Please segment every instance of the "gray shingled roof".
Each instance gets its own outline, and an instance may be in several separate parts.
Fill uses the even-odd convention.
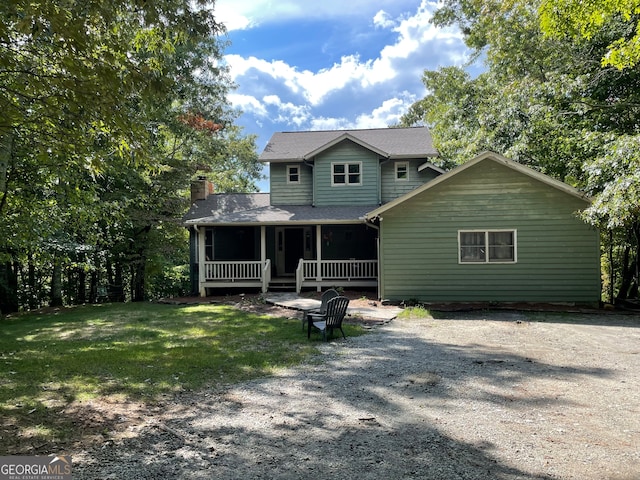
[[[278,132],[273,135],[260,156],[260,161],[277,163],[295,160],[299,161],[308,159],[343,139],[350,139],[389,158],[424,158],[436,156],[438,153],[434,146],[429,130],[425,127],[413,127],[409,128],[391,128],[356,130],[311,131],[289,132]]]
[[[255,194],[215,194],[210,196],[205,200],[195,202],[189,211],[183,218],[185,225],[232,224],[278,224],[287,222],[314,223],[351,223],[362,222],[366,214],[375,209],[378,205],[344,207],[340,206],[324,207],[300,206],[269,206],[269,193],[257,193]]]

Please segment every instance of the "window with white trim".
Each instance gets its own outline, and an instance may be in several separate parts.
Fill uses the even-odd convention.
[[[517,260],[517,248],[516,250],[517,237],[516,230],[475,230],[471,231],[458,231],[459,255],[459,263],[515,263]]]
[[[295,165],[288,165],[287,168],[287,183],[292,184],[296,184],[300,182],[300,170],[299,166]]]
[[[332,186],[349,185],[361,185],[361,162],[357,162],[353,163],[332,163]]]
[[[409,178],[409,162],[395,162],[395,179],[398,181],[407,181]]]

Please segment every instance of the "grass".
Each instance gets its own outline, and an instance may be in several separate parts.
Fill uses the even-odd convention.
[[[99,398],[107,398],[152,404],[165,396],[179,392],[218,387],[270,374],[276,370],[302,362],[317,351],[315,347],[322,337],[315,335],[310,342],[302,331],[299,320],[260,316],[225,306],[202,305],[182,306],[147,304],[120,304],[81,307],[48,314],[30,314],[0,321],[0,451],[22,454],[39,453],[53,443],[64,444],[77,439],[74,420],[65,414],[67,406]],[[358,327],[346,324],[347,335],[356,336],[363,331]]]
[[[414,306],[408,307],[402,310],[402,311],[397,318],[410,319],[431,318],[432,315],[430,311],[421,305]]]

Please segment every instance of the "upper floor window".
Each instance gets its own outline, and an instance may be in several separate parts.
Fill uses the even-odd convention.
[[[299,183],[300,181],[300,171],[299,166],[292,165],[288,165],[290,166],[287,166],[287,183]]]
[[[395,179],[399,181],[405,181],[409,179],[409,163],[407,162],[396,162],[395,165]]]
[[[496,230],[494,231],[458,231],[459,249],[459,263],[515,263],[517,259],[516,252],[516,230]]]
[[[361,162],[354,163],[332,163],[332,185],[361,185]]]

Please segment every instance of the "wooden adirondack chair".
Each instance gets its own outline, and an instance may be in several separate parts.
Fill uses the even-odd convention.
[[[320,314],[324,314],[326,311],[328,301],[340,295],[335,289],[328,289],[322,294],[321,299],[321,304],[319,308],[311,310],[304,311],[302,317],[302,329],[304,332],[305,323],[309,322],[309,316],[313,314],[317,315]]]
[[[346,337],[342,328],[342,323],[346,315],[349,302],[349,299],[343,296],[339,296],[333,298],[327,302],[327,307],[324,314],[310,314],[308,317],[308,338],[310,338],[312,327],[320,330],[323,334],[323,340],[327,340],[327,330],[332,337],[334,329],[340,329],[344,339]]]

